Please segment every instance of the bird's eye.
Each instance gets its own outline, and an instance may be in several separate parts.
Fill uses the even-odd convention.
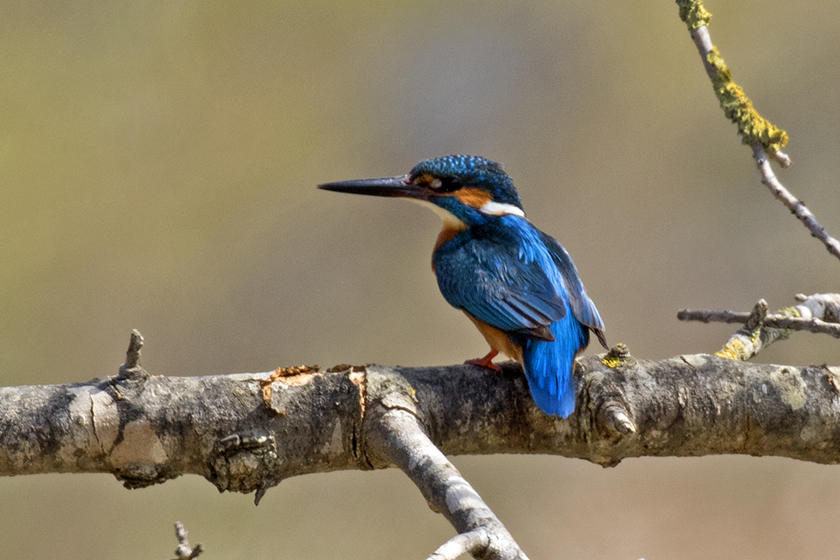
[[[432,188],[438,192],[447,193],[455,191],[461,188],[460,180],[454,176],[446,176],[444,177],[436,178],[432,183]]]

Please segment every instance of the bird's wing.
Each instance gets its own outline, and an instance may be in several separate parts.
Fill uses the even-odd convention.
[[[540,231],[541,239],[550,252],[554,263],[560,272],[562,276],[569,295],[572,311],[574,315],[580,323],[590,328],[597,336],[603,347],[608,348],[604,333],[605,325],[596,307],[588,295],[585,289],[570,255],[558,241],[546,234]]]
[[[475,235],[469,229],[440,247],[433,256],[436,273],[440,289],[448,303],[454,307],[464,310],[478,319],[504,331],[515,331],[529,338],[551,341],[553,337],[547,326],[563,318],[567,311],[562,288],[558,290],[544,269],[546,265],[552,266],[552,262],[541,263],[537,260],[522,259],[516,239],[506,239],[504,244],[491,237]]]

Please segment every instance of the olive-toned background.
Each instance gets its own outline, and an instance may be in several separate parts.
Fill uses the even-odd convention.
[[[319,182],[405,173],[421,158],[470,152],[503,162],[518,186],[531,220],[566,244],[607,324],[607,336],[645,359],[716,350],[734,327],[678,323],[679,307],[748,309],[762,296],[774,309],[793,303],[793,294],[837,291],[838,264],[760,184],[748,150],[720,112],[696,52],[673,2],[582,1],[513,3],[497,1],[82,2],[1,2],[0,55],[0,384],[66,383],[116,373],[133,327],[145,334],[144,366],[153,374],[186,375],[260,371],[302,363],[448,364],[483,355],[486,345],[470,323],[442,301],[429,265],[438,225],[435,215],[405,202],[325,193],[313,188]],[[556,457],[492,456],[454,459],[533,559],[829,558],[840,548],[838,467],[750,457],[629,460],[614,470]],[[399,472],[311,475],[283,482],[255,509],[251,496],[221,494],[199,477],[185,477],[148,490],[127,491],[108,475],[50,475],[0,479],[0,557],[167,559],[176,545],[171,524],[180,519],[212,558],[422,558],[453,533]],[[840,202],[837,194],[840,67],[837,0],[793,4],[779,0],[710,1],[712,37],[760,112],[790,132],[794,166],[780,176],[834,235],[840,235]],[[838,345],[826,336],[801,334],[768,350],[760,359],[781,363],[838,363]]]

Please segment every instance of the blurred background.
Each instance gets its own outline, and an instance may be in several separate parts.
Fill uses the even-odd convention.
[[[406,202],[326,193],[314,188],[320,182],[406,173],[420,159],[453,153],[479,154],[507,165],[533,222],[566,244],[606,322],[610,343],[625,342],[636,357],[649,359],[717,350],[736,327],[679,323],[675,314],[681,307],[747,310],[761,297],[774,309],[793,304],[793,294],[838,291],[838,263],[760,183],[749,151],[723,116],[674,2],[337,1],[116,3],[84,1],[3,2],[0,41],[0,384],[9,385],[75,382],[118,372],[133,327],[146,336],[143,364],[152,374],[189,375],[261,371],[298,364],[375,363],[410,366],[458,363],[484,354],[487,346],[472,325],[439,296],[429,259],[439,225],[437,216]],[[559,457],[489,456],[453,459],[532,558],[828,558],[837,555],[838,468],[772,458],[629,459],[613,470]],[[313,475],[285,481],[254,508],[252,495],[219,494],[203,479],[187,476],[150,489],[127,491],[110,475],[48,475],[0,479],[0,551],[7,558],[170,558],[176,545],[171,524],[179,519],[207,550],[203,558],[423,558],[453,533],[402,474],[389,472]],[[840,234],[840,200],[837,193],[840,104],[836,0],[710,2],[712,38],[761,113],[789,132],[793,166],[779,177],[836,237]],[[799,334],[761,354],[759,360],[797,365],[840,362],[837,341],[823,335]]]

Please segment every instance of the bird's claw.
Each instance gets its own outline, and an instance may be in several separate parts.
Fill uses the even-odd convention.
[[[499,353],[495,349],[482,358],[464,361],[465,364],[474,365],[485,368],[490,369],[498,373],[502,373],[502,368],[498,365],[492,362],[493,358]]]

